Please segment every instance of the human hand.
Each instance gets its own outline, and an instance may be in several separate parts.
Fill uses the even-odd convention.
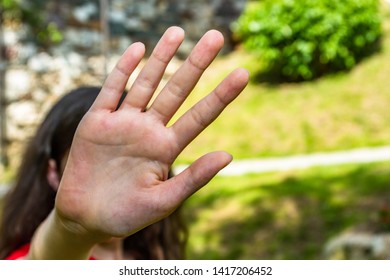
[[[129,91],[120,108],[116,109],[129,77],[143,58],[145,51],[143,44],[139,43],[132,44],[125,52],[106,80],[97,99],[78,127],[58,191],[56,201],[56,212],[62,223],[71,230],[102,240],[112,236],[125,237],[169,215],[187,198],[203,186],[231,161],[231,156],[224,152],[214,152],[201,157],[180,174],[168,179],[168,172],[174,161],[186,146],[214,121],[227,105],[236,98],[245,87],[248,81],[248,71],[238,68],[229,75],[207,96],[189,110],[172,125],[167,127],[170,120],[197,83],[203,73],[217,55],[223,45],[223,37],[218,31],[210,31],[203,36],[186,60],[161,91],[146,112],[145,110],[157,87],[169,62],[184,39],[184,31],[176,26],[168,29],[159,42]]]

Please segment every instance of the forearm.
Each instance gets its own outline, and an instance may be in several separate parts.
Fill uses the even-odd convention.
[[[44,260],[47,259],[71,259],[75,260],[80,259],[88,259],[92,248],[96,243],[89,238],[73,232],[62,223],[55,210],[53,210],[45,221],[41,225],[36,232],[31,243],[30,251],[26,259]]]

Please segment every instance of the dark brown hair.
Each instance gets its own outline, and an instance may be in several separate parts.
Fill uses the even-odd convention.
[[[13,187],[4,200],[3,211],[0,228],[0,259],[4,259],[12,252],[25,244],[31,242],[32,237],[37,228],[53,209],[56,193],[47,181],[47,173],[50,159],[55,159],[57,166],[61,166],[61,161],[70,148],[74,134],[79,123],[94,101],[100,91],[99,87],[82,87],[68,93],[56,103],[47,115],[27,147]],[[148,227],[124,239],[124,250],[126,255],[130,255],[137,259],[184,259],[187,236],[187,229],[180,216],[180,210],[176,210],[173,214],[163,220]]]

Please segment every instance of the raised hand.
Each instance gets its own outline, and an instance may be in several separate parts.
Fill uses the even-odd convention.
[[[224,152],[214,152],[201,157],[180,174],[168,179],[168,172],[172,164],[185,147],[216,119],[226,106],[238,96],[248,83],[248,72],[243,69],[237,69],[229,75],[207,96],[189,110],[173,124],[167,127],[169,121],[192,90],[205,70],[215,58],[223,45],[223,37],[218,31],[209,31],[200,40],[187,59],[157,96],[149,108],[146,108],[157,88],[168,64],[184,39],[184,31],[177,27],[171,27],[164,34],[132,86],[119,109],[116,109],[129,77],[142,59],[145,51],[143,44],[135,43],[127,49],[107,79],[97,99],[78,127],[58,192],[56,202],[57,215],[68,228],[101,240],[113,236],[127,236],[142,228],[167,216],[173,211],[188,197],[204,185],[231,161],[231,156]]]

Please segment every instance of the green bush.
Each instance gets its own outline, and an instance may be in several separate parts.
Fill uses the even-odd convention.
[[[233,29],[236,35],[244,44],[247,49],[256,52],[260,55],[266,71],[278,75],[282,78],[293,81],[309,80],[330,72],[350,69],[360,60],[372,52],[378,47],[381,34],[381,18],[379,12],[380,5],[378,0],[273,0],[264,0],[260,1],[251,1],[242,15],[235,24]]]

